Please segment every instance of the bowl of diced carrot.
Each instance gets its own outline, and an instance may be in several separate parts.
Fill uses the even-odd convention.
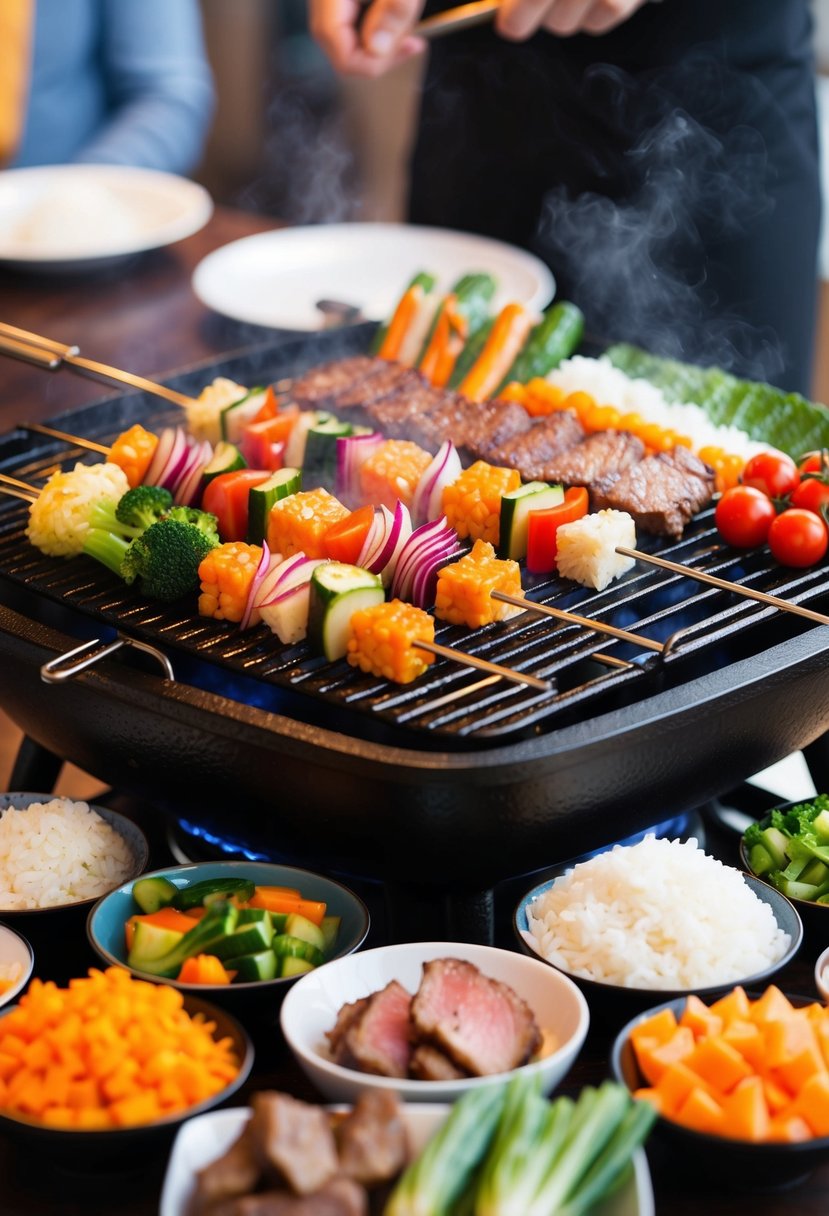
[[[92,969],[63,988],[50,981],[32,980],[26,994],[0,1014],[0,1129],[13,1138],[81,1170],[105,1161],[122,1162],[139,1152],[159,1150],[171,1142],[181,1122],[225,1103],[247,1079],[253,1063],[253,1048],[247,1033],[230,1014],[199,998],[184,995],[171,987],[137,980],[121,967],[102,970]]]
[[[206,997],[236,1013],[276,1016],[285,991],[301,974],[358,949],[369,930],[369,914],[361,898],[338,882],[305,869],[255,861],[218,861],[176,866],[143,875],[103,897],[88,914],[87,934],[92,947],[106,963],[125,967],[134,975]]]
[[[637,1099],[653,1102],[658,1112],[657,1133],[671,1143],[677,1158],[725,1183],[758,1189],[790,1185],[829,1161],[829,1007],[804,997],[788,996],[772,984],[762,991],[746,992],[740,985],[710,1004],[693,995],[655,1007],[629,1022],[616,1037],[611,1054],[611,1068],[616,1079],[625,1083]]]

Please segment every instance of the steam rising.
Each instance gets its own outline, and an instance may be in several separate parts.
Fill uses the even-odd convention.
[[[775,206],[768,192],[768,166],[762,139],[747,121],[716,134],[693,119],[676,101],[682,90],[663,91],[655,85],[649,98],[649,116],[624,161],[624,174],[630,185],[624,197],[617,200],[589,191],[574,199],[561,187],[548,194],[538,234],[539,248],[577,301],[585,301],[590,329],[601,339],[632,340],[657,352],[725,367],[750,367],[757,379],[772,379],[784,364],[772,334],[754,330],[735,312],[724,311],[715,286],[705,272],[706,256],[748,232],[753,224],[768,216]],[[587,84],[609,89],[617,123],[627,124],[632,85],[622,71],[604,66],[594,70]],[[712,87],[712,118],[723,95],[723,80],[696,63],[696,90]],[[739,112],[750,115],[751,97],[744,99]],[[746,90],[745,77],[729,86]]]

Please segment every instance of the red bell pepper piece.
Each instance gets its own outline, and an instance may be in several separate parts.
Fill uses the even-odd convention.
[[[201,508],[217,517],[219,534],[223,542],[244,540],[247,534],[248,522],[248,497],[251,488],[269,479],[272,470],[246,468],[218,475],[210,481],[205,489]]]
[[[528,519],[528,546],[526,563],[528,572],[540,574],[550,572],[555,568],[557,551],[556,534],[559,526],[576,520],[587,514],[589,503],[588,492],[585,487],[570,487],[565,492],[564,501],[557,506],[529,512]]]

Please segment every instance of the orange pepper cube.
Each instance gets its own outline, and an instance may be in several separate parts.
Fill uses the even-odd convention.
[[[692,1031],[687,1027],[678,1027],[672,1038],[654,1047],[646,1046],[647,1040],[642,1040],[635,1050],[640,1069],[650,1084],[656,1085],[665,1071],[671,1064],[681,1061],[688,1062],[695,1051],[695,1042]]]
[[[704,1079],[716,1090],[727,1094],[740,1081],[753,1073],[751,1067],[735,1048],[721,1038],[702,1040],[696,1047],[693,1053],[686,1061],[689,1067]]]
[[[699,997],[692,994],[687,998],[685,1009],[680,1019],[680,1024],[687,1026],[691,1029],[697,1039],[708,1035],[721,1033],[723,1028],[723,1020],[721,1016],[713,1011],[701,1001]]]
[[[725,1114],[720,1103],[703,1088],[699,1087],[691,1092],[686,1100],[677,1112],[675,1118],[683,1126],[704,1133],[722,1135],[725,1127]]]

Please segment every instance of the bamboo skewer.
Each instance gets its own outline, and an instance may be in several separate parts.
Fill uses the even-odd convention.
[[[0,321],[0,352],[52,371],[57,370],[64,365],[121,384],[153,394],[185,409],[195,403],[193,398],[156,382],[112,366],[80,356],[77,345],[63,344]]]
[[[24,430],[44,435],[53,438],[103,454],[108,455],[111,449],[107,446],[86,438],[68,433],[37,423],[23,423],[18,425],[18,429]]]
[[[413,647],[430,652],[440,657],[472,667],[516,683],[522,683],[543,692],[551,691],[552,686],[550,681],[500,665],[437,643],[418,640],[411,643]]]
[[[4,473],[0,473],[0,488],[15,497],[24,498],[31,502],[35,502],[39,494],[38,489],[30,484],[18,479]]]
[[[572,612],[510,595],[496,590],[491,593],[491,597],[498,600],[526,610],[549,616],[564,622],[576,624],[591,630],[662,653],[664,645],[657,641]]]
[[[500,0],[473,0],[473,1],[423,19],[413,30],[414,35],[422,38],[431,39],[452,33],[457,30],[482,24],[493,19],[500,5]]]
[[[616,553],[696,580],[719,589],[731,592],[756,601],[805,618],[821,625],[829,625],[829,616],[798,605],[776,596],[741,585],[672,561],[623,546],[616,546]]]

